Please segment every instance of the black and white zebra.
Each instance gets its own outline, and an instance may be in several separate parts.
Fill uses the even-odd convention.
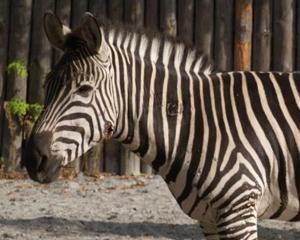
[[[126,147],[140,156],[143,161],[150,164],[164,179],[173,195],[184,212],[199,222],[207,239],[257,239],[257,218],[268,218],[297,221],[300,217],[299,205],[300,185],[300,73],[280,73],[242,72],[212,73],[204,66],[196,50],[163,38],[121,29],[102,22],[98,24],[91,14],[85,14],[79,27],[72,31],[62,25],[58,18],[49,12],[44,19],[46,33],[52,45],[64,51],[62,58],[47,77],[45,109],[34,128],[26,150],[24,162],[31,178],[40,182],[50,182],[56,178],[61,167],[84,153],[102,139],[112,137],[123,143]]]

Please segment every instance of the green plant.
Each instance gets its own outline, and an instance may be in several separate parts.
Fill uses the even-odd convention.
[[[26,115],[29,108],[29,104],[24,101],[24,100],[18,98],[14,98],[7,102],[8,108],[12,115],[16,116],[20,118],[22,118]]]
[[[33,122],[37,122],[36,121],[40,115],[43,109],[43,105],[36,103],[32,104],[29,104],[28,110],[27,113],[29,115]]]
[[[22,78],[26,78],[28,75],[28,74],[25,63],[21,60],[18,59],[13,61],[8,65],[7,70],[7,72],[10,74],[14,72],[16,73],[16,75]]]

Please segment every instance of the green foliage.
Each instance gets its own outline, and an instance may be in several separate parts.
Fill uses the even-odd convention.
[[[9,110],[13,116],[16,116],[20,118],[29,117],[33,123],[34,122],[37,120],[43,109],[43,105],[37,103],[31,104],[26,103],[24,100],[16,98],[15,98],[11,100],[7,102],[7,103]]]
[[[0,166],[4,165],[4,157],[0,157]]]
[[[27,113],[29,106],[24,100],[16,98],[15,98],[7,102],[9,110],[12,114],[12,115],[20,117],[24,117]]]
[[[34,104],[29,104],[28,113],[31,117],[34,123],[37,120],[41,113],[43,109],[43,105],[36,103]]]
[[[8,65],[7,70],[9,74],[13,73],[14,71],[16,74],[16,75],[22,78],[26,78],[28,75],[28,74],[25,64],[22,60],[17,60],[19,59],[15,60]]]

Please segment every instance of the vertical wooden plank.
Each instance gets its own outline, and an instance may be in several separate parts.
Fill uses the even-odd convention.
[[[107,15],[107,1],[105,0],[90,0],[89,3],[89,11],[97,18],[102,17],[106,17]]]
[[[108,3],[108,17],[114,22],[119,22],[123,20],[123,0],[109,0]]]
[[[104,151],[104,141],[102,141],[96,145],[91,151],[89,155],[88,162],[89,173],[92,174],[96,174],[101,170],[103,171]],[[107,13],[107,4],[106,0],[90,0],[88,8],[91,13],[97,18],[106,17]]]
[[[160,28],[162,32],[168,35],[172,36],[176,36],[177,32],[176,10],[176,0],[160,0]]]
[[[124,150],[122,155],[121,172],[125,174],[126,175],[136,174],[140,173],[141,170],[145,173],[151,174],[151,167],[148,165],[143,164],[137,156],[127,150]],[[129,1],[125,6],[125,8],[124,15],[125,21],[140,28],[144,25],[144,10],[145,6],[143,0],[131,0],[133,1]]]
[[[121,162],[122,148],[120,143],[114,140],[107,140],[109,141],[105,141],[104,152],[104,160],[105,158],[104,166],[104,170],[107,172],[111,172],[119,174],[121,173]],[[108,16],[111,20],[113,22],[119,22],[123,20],[123,6],[123,0],[109,0],[107,3]]]
[[[10,1],[8,0],[4,0],[0,2],[0,157],[2,157],[3,135],[3,127],[4,129],[3,121],[5,116],[4,115],[4,110],[3,106],[5,97],[6,79],[7,54],[8,41],[9,13],[9,6]]]
[[[121,144],[118,142],[114,140],[109,140],[104,142],[104,171],[107,172],[119,174],[121,173]]]
[[[159,4],[158,0],[145,0],[145,26],[149,29],[156,31],[158,30],[159,26]]]
[[[294,45],[296,46],[296,53],[295,66],[295,70],[299,71],[300,69],[300,3],[298,0],[296,3],[296,20],[296,37]]]
[[[214,1],[208,0],[198,0],[196,1],[195,2],[195,30],[194,36],[195,40],[195,44],[200,51],[201,51],[210,58],[212,58],[213,54],[213,40],[214,12]]]
[[[252,67],[253,70],[266,71],[270,70],[271,62],[271,33],[272,11],[271,0],[262,0],[258,1],[254,1],[253,12],[253,34]]]
[[[72,0],[71,9],[71,22],[70,24],[72,29],[77,28],[75,27],[79,26],[82,17],[87,10],[88,8],[88,1],[86,0]],[[82,170],[84,163],[85,162],[86,162],[89,155],[90,154],[85,154],[87,155],[84,155],[80,158],[76,159],[72,164],[72,165],[75,169],[75,173],[77,174]]]
[[[294,10],[295,0],[274,0],[273,3],[274,4],[273,9],[273,37],[274,35],[273,41],[272,70],[279,71],[292,71],[293,69],[294,56],[293,55],[294,51],[293,46],[293,40],[294,18]]]
[[[236,12],[235,15],[235,38],[234,61],[234,70],[251,70],[251,62],[252,26],[252,11],[253,13],[252,4],[253,0],[236,0],[235,3]]]
[[[55,7],[55,13],[60,19],[64,25],[69,26],[70,26],[71,16],[71,0],[56,0]],[[62,54],[62,51],[55,49],[54,48],[53,58],[53,62],[54,64],[57,63],[60,58]]]
[[[215,0],[215,25],[214,23],[215,30],[214,35],[215,33],[214,40],[214,71],[228,71],[233,70],[233,17],[234,1],[230,0]]]
[[[43,17],[45,12],[50,10],[53,11],[54,9],[54,0],[49,0],[47,1],[34,1],[33,5],[32,24],[31,48],[30,51],[29,74],[28,85],[28,96],[27,98],[28,102],[33,103],[37,102],[39,103],[43,103],[44,97],[44,91],[43,87],[46,74],[50,71],[52,60],[52,49],[48,41],[45,33],[43,27]]]
[[[29,45],[30,40],[31,20],[32,0],[25,0],[21,1],[17,0],[11,0],[10,32],[9,35],[8,59],[8,63],[18,59],[22,60],[26,66],[28,65]],[[9,100],[13,98],[20,98],[26,101],[27,83],[26,79],[20,77],[15,74],[10,74],[8,77],[6,89],[6,100]],[[5,159],[5,170],[9,171],[13,170],[12,162],[19,163],[21,156],[22,140],[21,131],[18,132],[15,143],[17,148],[16,159],[11,159],[9,151],[9,145],[11,140],[6,123],[6,127],[4,127],[3,140],[4,138],[3,149],[3,156]]]
[[[179,0],[177,3],[178,12],[177,21],[177,34],[181,40],[182,40],[187,43],[192,44],[193,42],[193,37],[194,25],[193,27],[194,19],[194,0]]]
[[[71,11],[71,27],[74,28],[78,26],[84,13],[87,11],[88,7],[88,0],[72,0]]]

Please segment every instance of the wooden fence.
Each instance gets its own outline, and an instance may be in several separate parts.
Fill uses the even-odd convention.
[[[244,70],[263,70],[290,71],[300,69],[300,2],[296,0],[42,0],[0,0],[0,147],[0,153],[6,164],[10,164],[10,155],[8,149],[10,142],[6,120],[4,116],[3,105],[4,101],[17,97],[31,102],[42,102],[44,98],[44,93],[42,88],[46,74],[58,59],[61,53],[53,50],[48,43],[43,30],[43,15],[45,11],[50,10],[54,12],[62,19],[64,23],[72,27],[77,25],[82,14],[86,11],[90,11],[96,16],[105,16],[113,21],[121,21],[141,27],[145,27],[178,37],[189,43],[193,43],[213,60],[215,71]],[[113,141],[108,141],[98,146],[90,153],[89,157],[99,160],[92,163],[92,169],[123,174],[129,174],[140,171],[149,173],[152,169],[140,163],[138,159],[126,151],[117,143]],[[27,80],[6,72],[7,65],[17,59],[21,59],[26,65],[29,72]],[[17,135],[16,143],[18,148],[18,159],[20,158],[22,139],[21,135]]]

